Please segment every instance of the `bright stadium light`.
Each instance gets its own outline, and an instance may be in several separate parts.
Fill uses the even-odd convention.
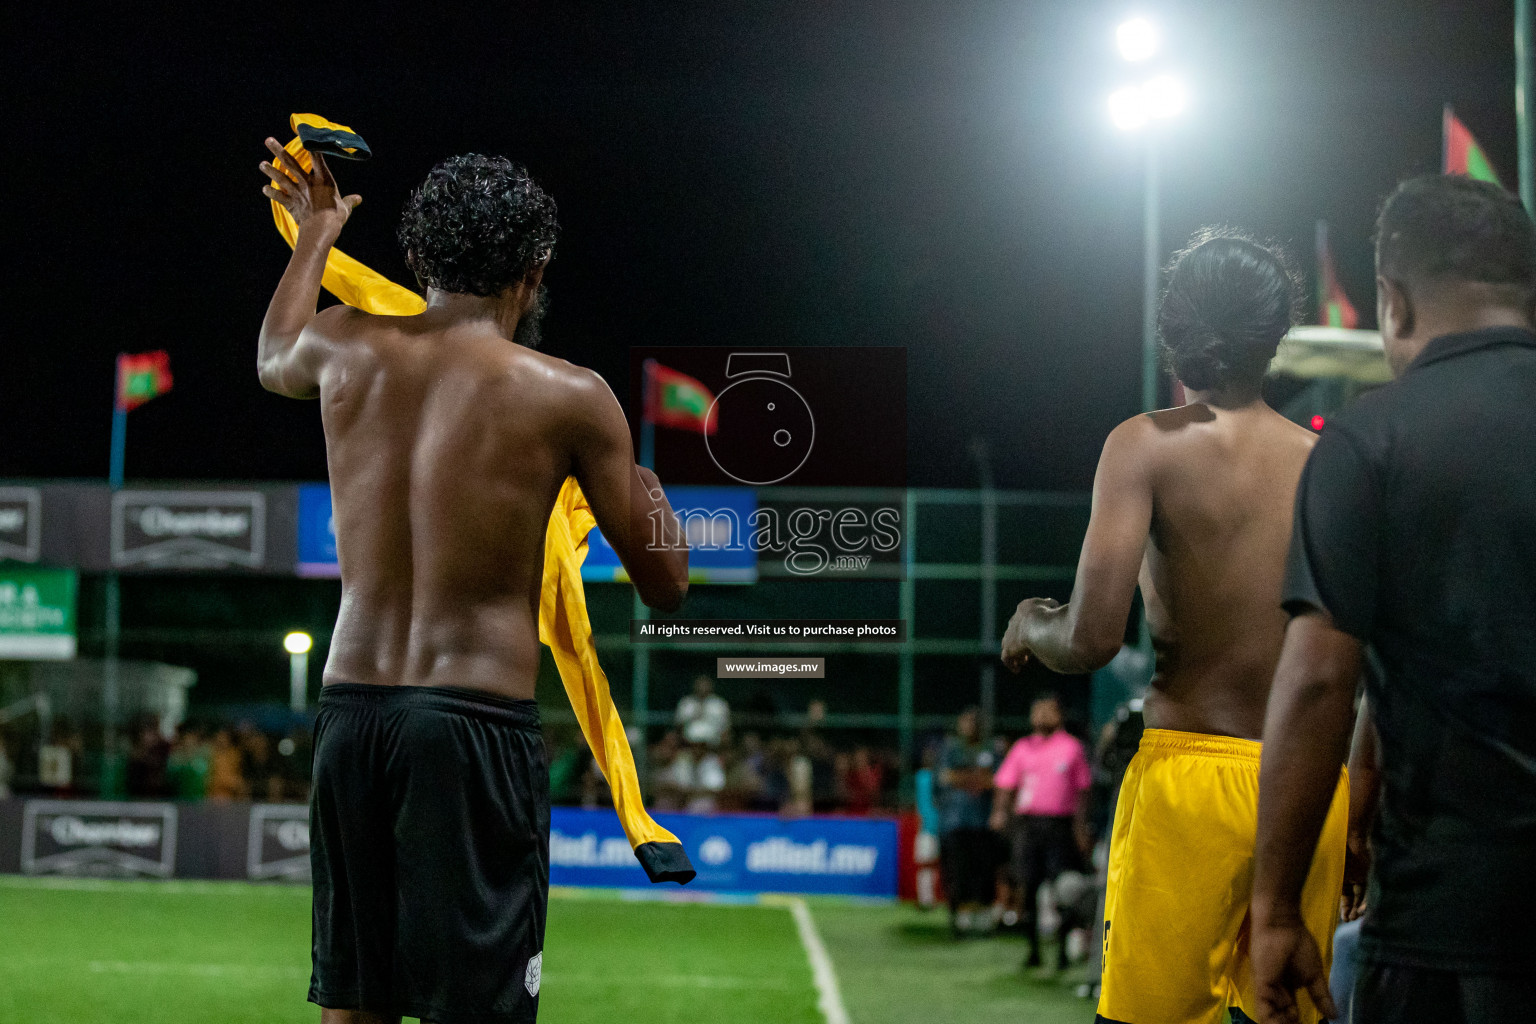
[[[1111,118],[1116,127],[1128,131],[1140,128],[1147,121],[1147,112],[1140,87],[1130,86],[1119,89],[1109,96],[1109,106]]]
[[[1121,23],[1116,30],[1116,42],[1120,54],[1126,61],[1139,62],[1148,59],[1156,53],[1159,41],[1157,31],[1151,22],[1143,17],[1135,17]]]
[[[307,705],[308,687],[308,662],[313,643],[312,635],[302,631],[292,631],[285,636],[283,646],[290,656],[290,709],[296,713],[303,713]]]
[[[1140,90],[1143,107],[1148,117],[1167,118],[1175,116],[1184,110],[1188,99],[1187,92],[1182,82],[1172,75],[1161,74],[1146,82]]]

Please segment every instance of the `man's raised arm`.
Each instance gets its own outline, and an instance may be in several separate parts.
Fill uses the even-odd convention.
[[[1052,671],[1069,674],[1092,671],[1109,663],[1121,647],[1151,523],[1152,493],[1148,470],[1148,432],[1155,429],[1147,417],[1137,417],[1117,427],[1107,439],[1096,472],[1090,522],[1084,540],[1071,598],[1065,606],[1048,599],[1032,598],[1020,603],[1008,626],[1002,645],[1002,661],[1016,673],[1032,655]]]
[[[299,226],[293,254],[270,303],[259,336],[257,372],[265,389],[293,398],[315,398],[319,384],[319,358],[315,346],[306,344],[305,330],[316,317],[316,310],[326,259],[352,209],[362,200],[356,195],[342,197],[321,155],[312,153],[313,171],[305,172],[295,158],[270,137],[265,141],[276,162],[263,161],[259,168],[271,180],[262,193],[285,207]],[[343,307],[334,315],[346,315]]]
[[[669,612],[680,606],[688,590],[688,548],[679,524],[654,472],[634,462],[629,428],[620,405],[602,378],[590,371],[578,370],[574,381],[572,409],[573,470],[603,534],[614,549],[646,606]]]

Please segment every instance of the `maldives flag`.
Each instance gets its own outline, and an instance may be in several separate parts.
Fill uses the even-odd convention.
[[[128,412],[169,391],[172,385],[168,354],[162,350],[138,354],[119,354],[117,358],[117,407]]]
[[[697,379],[651,360],[644,362],[645,390],[642,416],[645,421],[661,426],[696,431],[709,436],[715,433],[719,414],[709,415],[715,399],[712,393]]]
[[[1316,242],[1318,309],[1318,324],[1353,329],[1358,325],[1358,314],[1338,281],[1328,236],[1327,223],[1319,219],[1316,223]]]
[[[1454,115],[1450,106],[1446,105],[1443,111],[1443,174],[1460,174],[1499,185],[1503,185],[1486,155],[1466,126]]]

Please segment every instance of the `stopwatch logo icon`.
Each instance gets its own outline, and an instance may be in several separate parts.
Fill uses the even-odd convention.
[[[814,445],[815,421],[809,405],[798,391],[788,383],[791,373],[788,353],[731,353],[727,359],[726,378],[733,381],[718,394],[707,415],[718,424],[714,433],[705,435],[706,448],[715,464],[726,475],[743,484],[762,486],[778,483],[790,477],[804,465]]]

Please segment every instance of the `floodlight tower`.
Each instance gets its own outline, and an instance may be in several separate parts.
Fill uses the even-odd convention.
[[[1109,96],[1109,112],[1115,127],[1128,132],[1142,132],[1145,141],[1142,408],[1147,412],[1158,406],[1156,331],[1157,286],[1160,251],[1159,171],[1154,122],[1170,119],[1181,113],[1187,105],[1187,91],[1182,81],[1173,74],[1162,72],[1147,77],[1139,83],[1122,87]],[[1128,64],[1144,65],[1159,53],[1162,41],[1156,26],[1147,18],[1135,17],[1121,23],[1116,30],[1117,51]]]

